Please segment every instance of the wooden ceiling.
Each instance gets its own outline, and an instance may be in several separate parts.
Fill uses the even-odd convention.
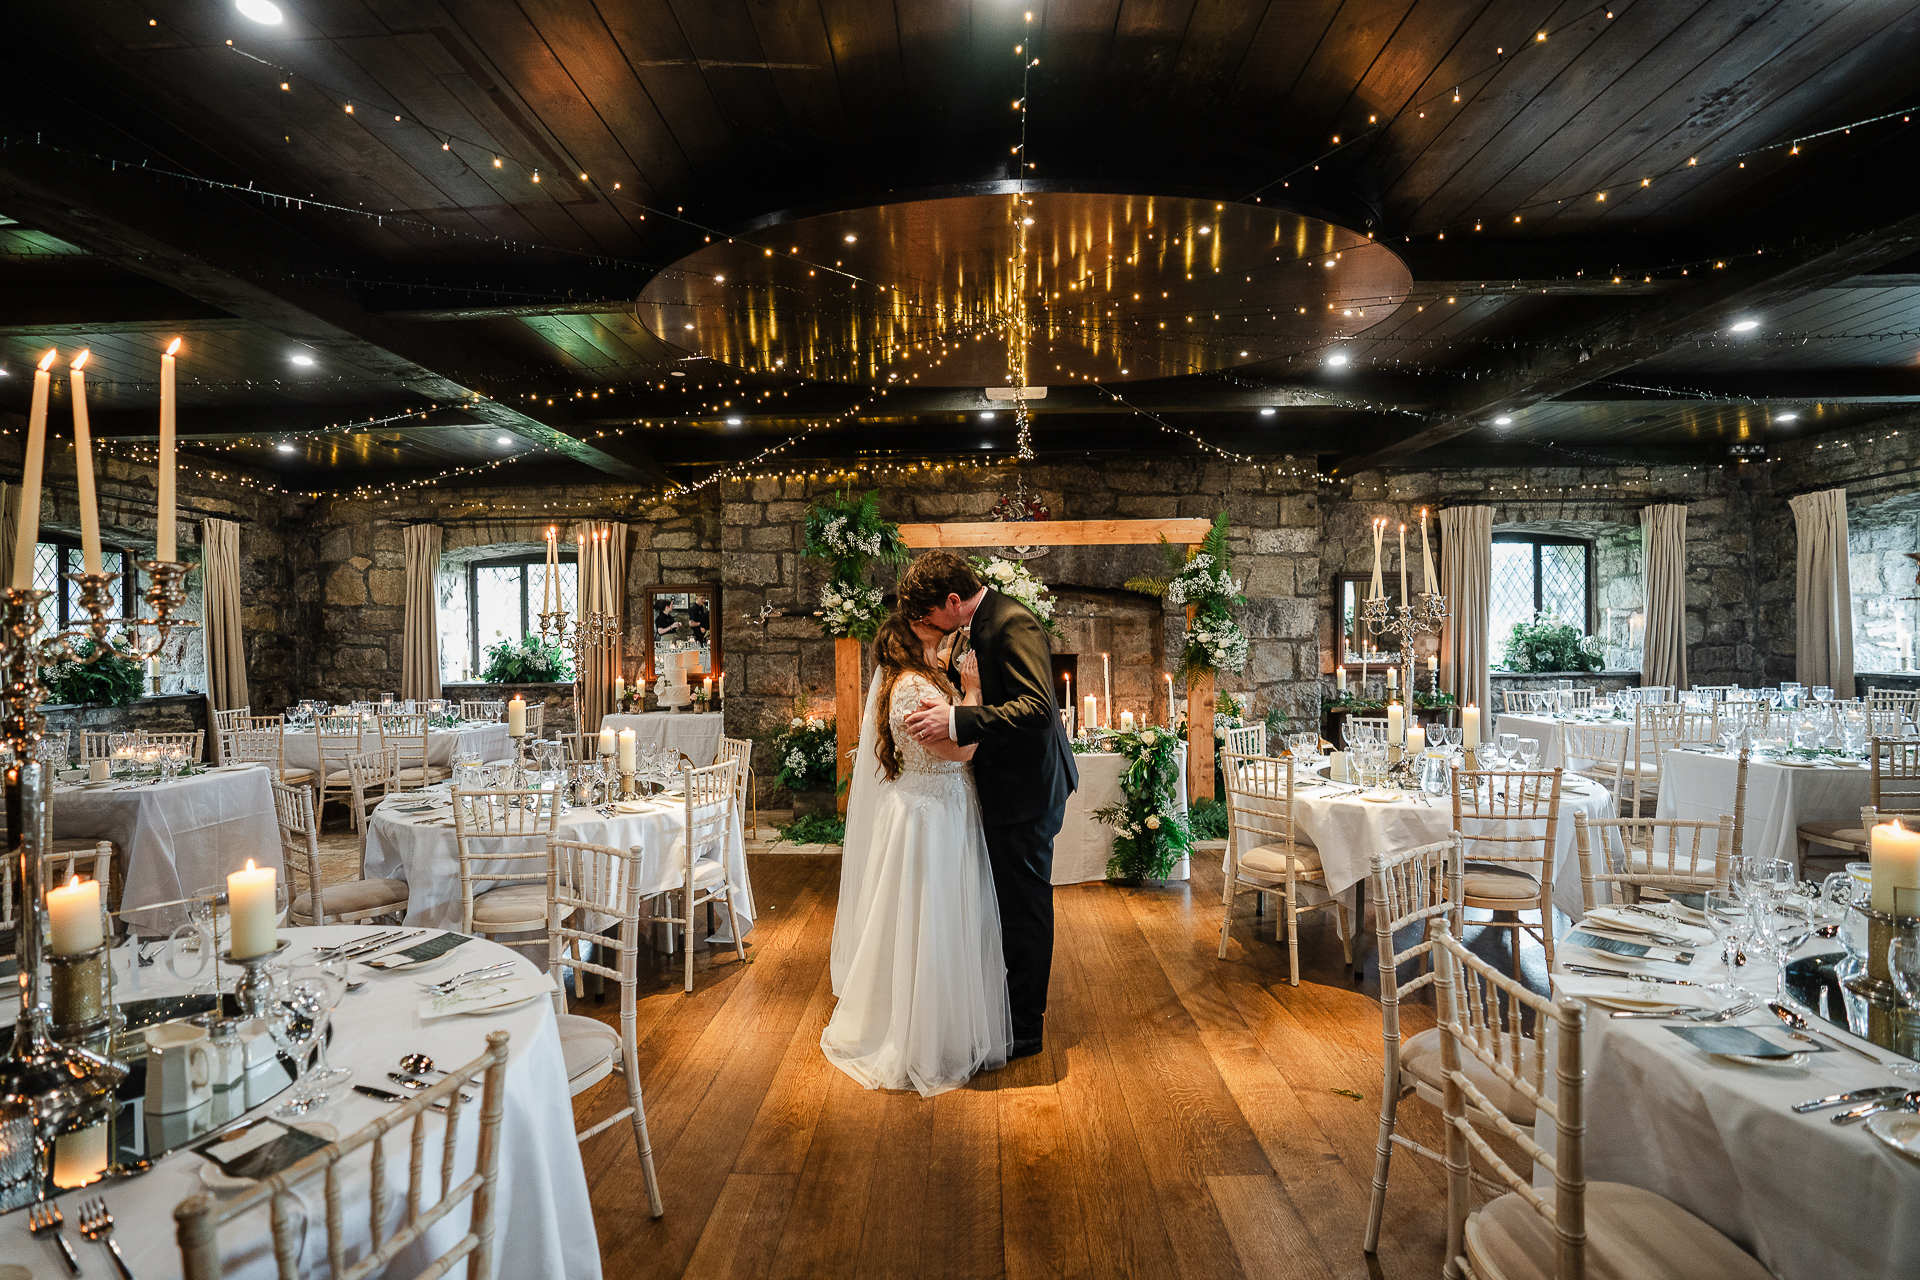
[[[380,483],[513,457],[552,475],[686,482],[828,420],[782,459],[975,454],[1012,447],[1011,421],[974,386],[888,386],[863,359],[775,369],[669,331],[659,300],[690,269],[796,247],[788,230],[915,208],[917,272],[944,281],[980,246],[960,233],[986,196],[1058,202],[1149,195],[1248,218],[1321,219],[1398,256],[1413,280],[1403,301],[1368,295],[1362,332],[1271,323],[1288,286],[1243,298],[1253,358],[1212,372],[1056,388],[1035,407],[1034,442],[1043,455],[1192,448],[1186,430],[1229,450],[1318,456],[1329,471],[1442,458],[1724,458],[1727,448],[1909,412],[1920,395],[1920,230],[1909,178],[1920,158],[1920,8],[1898,5],[1642,0],[1619,4],[1370,0],[288,0],[278,26],[248,21],[226,0],[20,0],[1,59],[0,413],[24,410],[27,368],[47,346],[93,348],[104,436],[149,436],[159,347],[184,334],[182,432],[197,446],[312,488]],[[1090,309],[1033,287],[1027,321],[1085,344]],[[979,309],[960,308],[915,333],[936,344],[971,335]],[[785,300],[787,324],[828,316],[826,299]]]

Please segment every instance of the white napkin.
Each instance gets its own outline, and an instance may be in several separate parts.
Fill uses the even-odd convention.
[[[528,975],[520,974],[497,981],[471,982],[447,993],[434,993],[423,998],[418,1007],[418,1016],[423,1021],[455,1014],[473,1014],[515,1005],[535,996],[551,993],[555,988],[551,974]]]
[[[1721,1001],[1703,987],[1632,981],[1633,974],[1606,978],[1557,972],[1550,976],[1557,994],[1581,999],[1602,998],[1627,998],[1653,1000],[1680,1004],[1718,1007]]]
[[[1585,919],[1601,930],[1632,935],[1657,934],[1684,939],[1694,946],[1705,946],[1714,940],[1710,930],[1689,924],[1676,923],[1612,906],[1599,906],[1586,913]]]

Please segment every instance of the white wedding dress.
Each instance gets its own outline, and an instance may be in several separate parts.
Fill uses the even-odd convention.
[[[885,780],[874,753],[879,675],[869,696],[849,802],[840,896],[832,943],[832,981],[839,1002],[820,1040],[828,1060],[868,1088],[914,1089],[928,1097],[964,1084],[976,1071],[1005,1064],[1012,1039],[999,918],[971,769],[966,763],[938,759],[910,737],[901,725],[925,697],[946,698],[932,683],[910,672],[897,682],[887,713],[902,768],[896,780]]]

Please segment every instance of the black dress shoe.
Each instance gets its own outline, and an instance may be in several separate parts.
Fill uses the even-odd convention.
[[[1011,1045],[1008,1056],[1009,1061],[1038,1054],[1042,1051],[1043,1043],[1042,1038],[1036,1037],[1028,1040],[1014,1040]]]

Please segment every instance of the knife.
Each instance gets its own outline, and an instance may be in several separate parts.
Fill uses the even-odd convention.
[[[1833,1106],[1841,1106],[1854,1103],[1865,1103],[1879,1101],[1905,1092],[1904,1086],[1880,1086],[1836,1094],[1793,1105],[1792,1111],[1803,1114]]]
[[[1625,980],[1650,982],[1673,985],[1692,986],[1703,985],[1691,981],[1623,970],[1616,970],[1567,963],[1562,966],[1565,971],[1583,976],[1619,978]]]
[[[383,1101],[393,1103],[399,1103],[409,1100],[401,1095],[390,1091],[362,1084],[356,1084],[351,1087],[356,1092]],[[438,1111],[445,1112],[446,1106],[445,1102],[432,1103],[432,1109]]]
[[[1920,1090],[1906,1091],[1900,1095],[1838,1113],[1831,1117],[1832,1124],[1840,1125],[1848,1124],[1882,1112],[1898,1109],[1920,1109]]]

